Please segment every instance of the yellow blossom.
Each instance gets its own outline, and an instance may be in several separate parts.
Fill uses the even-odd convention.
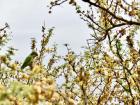
[[[11,64],[11,66],[12,70],[16,70],[18,65],[15,63]]]
[[[39,94],[41,93],[41,87],[39,86],[34,86],[35,91]]]
[[[49,77],[45,80],[47,84],[48,83],[50,85],[51,85],[55,82],[54,81],[52,77]]]
[[[32,68],[32,73],[35,74],[36,74],[40,73],[42,69],[41,68],[39,65],[35,65],[33,69]]]
[[[22,80],[23,79],[29,79],[30,77],[30,76],[24,73],[21,75]]]
[[[74,105],[75,103],[75,102],[72,98],[68,98],[69,105]]]
[[[52,101],[59,101],[60,97],[60,95],[59,94],[55,92],[52,97],[51,100]]]
[[[45,96],[47,99],[51,99],[53,95],[54,91],[51,89],[47,89],[47,91],[45,91]]]
[[[0,86],[0,91],[4,90],[5,88],[1,83]]]

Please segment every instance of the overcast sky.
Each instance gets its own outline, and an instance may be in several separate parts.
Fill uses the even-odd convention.
[[[77,52],[78,52],[81,47],[82,46],[86,44],[86,39],[89,38],[89,34],[88,29],[85,23],[81,20],[77,14],[75,14],[74,8],[68,5],[64,5],[53,9],[54,10],[52,14],[48,14],[47,1],[48,0],[0,0],[0,24],[5,24],[3,23],[8,22],[11,28],[10,31],[12,31],[12,40],[10,41],[10,45],[13,46],[18,49],[18,51],[15,58],[20,60],[30,53],[30,42],[31,44],[30,38],[34,37],[39,41],[41,37],[41,27],[45,21],[47,27],[55,27],[54,34],[55,35],[51,38],[50,45],[57,43],[58,45],[59,52],[61,53],[65,52],[65,49],[63,45],[65,43],[69,43],[73,49]]]

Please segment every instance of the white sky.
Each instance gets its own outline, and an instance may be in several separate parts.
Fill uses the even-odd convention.
[[[79,17],[75,12],[74,8],[68,5],[64,5],[53,9],[54,10],[52,14],[48,14],[47,1],[48,0],[0,0],[0,24],[3,24],[7,21],[11,28],[10,31],[12,31],[12,40],[11,40],[9,45],[11,46],[15,46],[15,48],[19,49],[16,55],[16,59],[20,59],[20,60],[25,57],[29,52],[30,54],[30,45],[31,41],[30,38],[34,37],[39,41],[41,37],[41,26],[43,25],[44,21],[46,22],[46,26],[51,27],[55,26],[54,35],[51,39],[50,45],[56,43],[58,44],[58,48],[60,53],[64,53],[65,51],[65,47],[61,44],[68,43],[69,43],[73,49],[77,52],[78,52],[81,47],[81,46],[86,45],[86,40],[89,36],[89,34],[88,29],[86,25]]]

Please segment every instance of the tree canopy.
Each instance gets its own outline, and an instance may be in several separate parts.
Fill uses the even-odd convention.
[[[130,0],[132,1],[124,0],[84,0],[80,1],[76,0],[54,0],[48,5],[49,9],[49,13],[53,13],[53,11],[61,5],[65,5],[67,3],[75,8],[76,13],[80,15],[79,16],[91,30],[90,39],[87,39],[87,44],[84,49],[83,53],[77,54],[72,50],[68,44],[64,44],[67,49],[67,55],[58,55],[57,51],[57,47],[55,44],[52,48],[47,45],[53,33],[54,28],[47,29],[45,26],[42,26],[42,39],[39,41],[41,42],[40,49],[36,49],[36,40],[33,38],[31,41],[31,50],[38,52],[38,56],[34,60],[32,68],[28,67],[24,68],[24,70],[21,70],[21,63],[17,61],[13,61],[11,58],[15,53],[15,48],[10,47],[4,55],[0,54],[0,105],[26,105],[31,104],[36,105],[40,104],[47,105],[108,105],[118,105],[122,104],[127,105],[140,105],[140,39],[139,35],[140,31],[140,4],[139,0]],[[5,24],[4,28],[0,29],[0,40],[1,50],[8,40],[7,29],[10,25]],[[45,58],[46,54],[50,54],[49,60],[47,64],[42,62]],[[86,8],[84,7],[86,4]]]

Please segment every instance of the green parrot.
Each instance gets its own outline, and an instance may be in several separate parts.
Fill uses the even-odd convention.
[[[28,66],[32,66],[33,61],[36,56],[38,56],[37,52],[33,51],[29,56],[27,56],[24,62],[21,67],[21,69],[23,69]]]

